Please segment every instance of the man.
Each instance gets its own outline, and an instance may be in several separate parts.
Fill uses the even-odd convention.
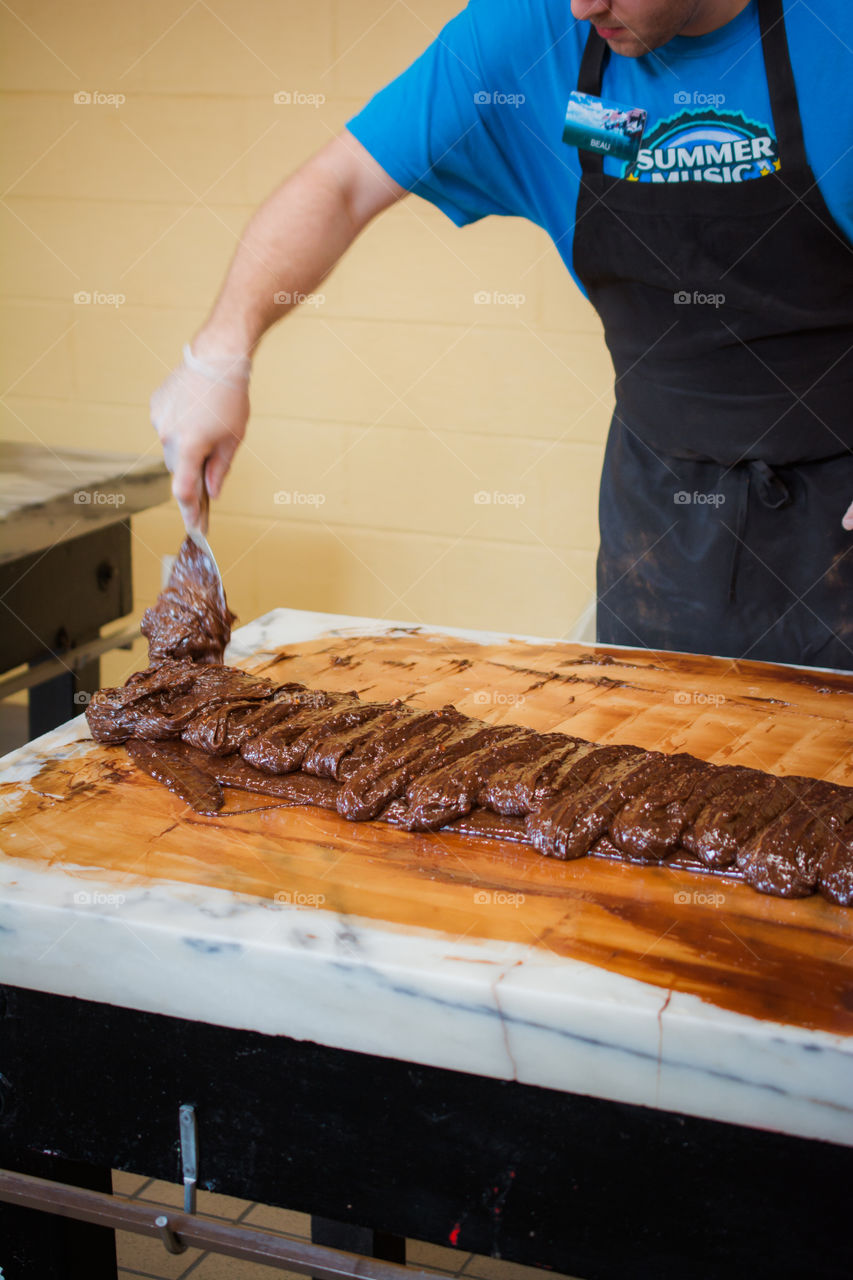
[[[418,60],[272,196],[251,221],[208,322],[185,350],[185,361],[152,400],[152,413],[174,473],[174,492],[189,519],[195,518],[202,470],[215,497],[246,427],[250,357],[263,334],[286,310],[273,295],[311,292],[369,220],[411,190],[432,201],[460,226],[488,214],[524,215],[549,230],[567,266],[602,318],[616,373],[616,402],[601,484],[597,622],[600,641],[853,669],[853,338],[853,116],[825,111],[853,72],[853,7],[845,0],[823,0],[817,10],[804,0],[571,0],[473,0]],[[648,117],[639,155],[627,161],[561,139],[572,91]]]

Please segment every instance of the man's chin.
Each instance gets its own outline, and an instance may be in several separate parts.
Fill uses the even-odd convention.
[[[642,58],[643,54],[648,54],[649,51],[647,46],[635,36],[629,36],[621,40],[613,39],[606,42],[616,54],[621,54],[622,58]]]
[[[650,47],[635,35],[627,30],[606,39],[606,42],[612,51],[623,56],[635,58],[650,52]]]

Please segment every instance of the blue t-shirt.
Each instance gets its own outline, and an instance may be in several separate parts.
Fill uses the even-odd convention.
[[[572,17],[569,0],[471,0],[418,59],[347,124],[350,131],[398,183],[435,204],[460,226],[492,213],[525,217],[547,229],[570,271],[580,169],[578,150],[561,142],[568,95],[577,87],[579,66],[591,25]],[[709,181],[717,184],[759,179],[780,165],[764,66],[756,0],[729,23],[702,37],[680,36],[641,58],[609,55],[601,91],[602,98],[649,112],[639,158],[632,168],[607,156],[604,170],[631,181]],[[853,3],[849,0],[785,0],[786,24],[808,158],[822,194],[843,235],[853,243]]]

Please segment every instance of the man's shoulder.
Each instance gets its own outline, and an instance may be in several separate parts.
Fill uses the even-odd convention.
[[[824,127],[832,131],[838,126],[831,123],[833,109],[837,112],[842,105],[849,106],[853,93],[853,0],[821,0],[820,5],[804,0],[785,0],[785,18],[788,40],[795,76],[803,107],[829,113]],[[816,102],[809,103],[816,96]]]
[[[588,23],[576,19],[571,10],[570,0],[468,0],[465,10],[481,31],[489,27],[499,32],[510,32],[521,35],[525,33],[539,34],[544,30],[562,37],[576,28],[588,29]]]
[[[801,11],[801,16],[806,20],[810,20],[819,25],[828,25],[830,28],[837,24],[842,25],[848,30],[853,26],[853,12],[851,8],[850,0],[794,0],[782,0],[786,20],[796,11]]]
[[[849,0],[821,0],[817,3],[809,3],[804,0],[783,0],[785,22],[789,32],[810,36],[824,45],[829,45],[834,41],[846,49],[853,61],[853,3]]]
[[[464,13],[484,60],[491,65],[514,67],[526,73],[532,68],[558,60],[563,62],[575,54],[579,60],[590,25],[575,18],[571,10],[570,0],[469,0]]]

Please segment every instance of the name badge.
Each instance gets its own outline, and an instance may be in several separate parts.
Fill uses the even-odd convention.
[[[568,101],[562,137],[563,144],[611,156],[617,159],[632,162],[637,159],[647,119],[647,110],[637,107],[630,107],[573,90]]]

